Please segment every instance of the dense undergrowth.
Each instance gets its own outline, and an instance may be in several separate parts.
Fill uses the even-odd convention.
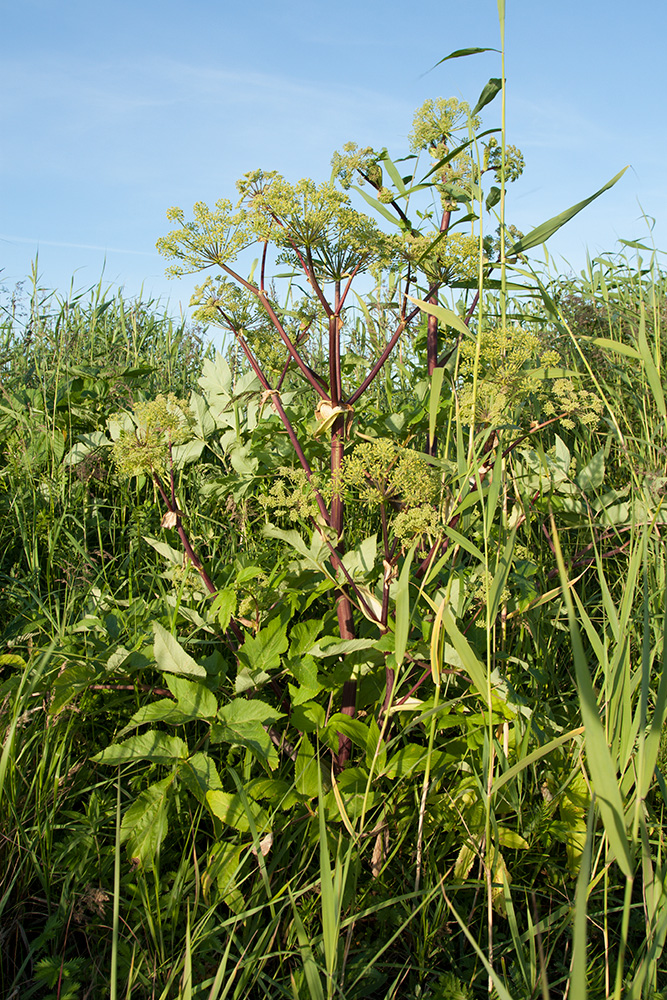
[[[236,334],[222,356],[207,348],[202,331],[174,323],[154,305],[97,290],[64,298],[40,290],[5,294],[0,338],[0,727],[0,993],[9,998],[431,997],[659,997],[667,987],[661,956],[667,930],[662,729],[667,706],[664,641],[666,409],[662,386],[665,275],[650,251],[599,257],[577,278],[533,273],[524,256],[530,241],[514,233],[511,247],[453,240],[449,218],[476,184],[489,209],[498,203],[467,162],[436,182],[438,244],[405,224],[409,183],[386,155],[349,149],[337,165],[345,181],[357,169],[404,226],[393,245],[340,197],[261,174],[245,179],[243,219],[221,204],[173,232],[162,247],[190,265],[213,260],[230,277],[222,232],[277,245],[279,267],[292,269],[285,297],[265,277],[266,253],[237,290],[222,281],[202,290],[202,316]],[[345,306],[345,281],[370,265],[375,286]],[[329,212],[319,244],[285,226]],[[335,297],[295,293],[297,268]],[[505,174],[519,153],[502,163],[491,145],[484,168]],[[428,135],[424,143],[439,167],[451,155]],[[397,327],[396,351],[378,365]],[[417,143],[434,106],[418,120]]]

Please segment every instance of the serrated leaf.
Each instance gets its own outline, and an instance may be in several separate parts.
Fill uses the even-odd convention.
[[[181,647],[176,638],[163,627],[159,622],[155,621],[152,626],[155,638],[153,648],[155,658],[158,668],[164,672],[191,676],[206,677],[206,669],[201,666]]]
[[[190,790],[200,802],[204,803],[206,794],[209,790],[222,789],[222,783],[214,761],[206,753],[197,752],[179,766],[178,773]]]
[[[237,677],[236,692],[241,693],[260,682],[264,682],[269,672],[278,668],[281,661],[281,655],[286,652],[289,645],[286,632],[287,622],[277,617],[272,620],[254,636],[249,636],[237,653],[240,669]]]
[[[214,693],[203,684],[186,680],[185,678],[174,675],[170,675],[165,678],[168,688],[177,700],[179,709],[191,719],[200,718],[209,719],[216,716],[218,709],[217,699]]]
[[[236,591],[232,588],[225,588],[218,592],[211,608],[211,613],[216,615],[220,629],[224,632],[228,629],[231,619],[236,610],[237,604],[237,598]]]
[[[275,768],[278,763],[278,756],[268,733],[259,721],[235,722],[227,723],[223,721],[213,723],[211,730],[211,743],[225,742],[233,745],[244,746],[261,761],[268,764],[271,769]]]
[[[241,698],[236,698],[221,708],[218,713],[219,719],[229,725],[250,722],[271,723],[285,715],[266,703],[258,699],[249,700]]]
[[[188,754],[188,748],[184,741],[177,737],[173,737],[161,732],[150,731],[135,736],[119,744],[112,744],[91,758],[95,762],[115,765],[132,761],[143,760],[149,760],[154,763],[170,764],[177,760],[187,758]]]
[[[136,800],[127,809],[122,819],[120,835],[121,842],[126,843],[129,856],[144,864],[153,862],[160,846],[168,832],[168,817],[169,795],[174,779],[173,775],[150,786],[139,794]]]

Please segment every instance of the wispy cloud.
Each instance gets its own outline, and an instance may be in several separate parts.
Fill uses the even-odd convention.
[[[4,234],[0,233],[0,240],[12,244],[22,244],[33,245],[37,247],[42,246],[98,251],[106,253],[122,254],[151,257],[155,259],[159,258],[159,254],[142,251],[82,243],[47,240],[41,239],[37,237],[31,238]]]

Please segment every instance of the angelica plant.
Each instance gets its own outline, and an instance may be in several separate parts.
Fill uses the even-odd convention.
[[[180,207],[169,209],[168,218],[178,226],[157,242],[158,250],[173,261],[167,272],[174,276],[213,267],[219,273],[199,286],[194,298],[199,318],[214,319],[228,331],[260,386],[262,405],[271,405],[287,434],[301,472],[280,475],[263,497],[265,507],[297,520],[307,516],[326,544],[338,585],[336,612],[341,640],[355,638],[355,606],[373,618],[382,633],[387,630],[389,589],[399,548],[412,532],[433,539],[440,527],[432,501],[437,489],[430,469],[408,449],[380,455],[386,443],[355,447],[347,464],[344,456],[360,402],[403,336],[421,314],[409,297],[417,291],[436,303],[439,288],[455,283],[473,285],[485,263],[484,251],[476,234],[450,231],[451,215],[465,206],[470,220],[482,171],[499,169],[497,149],[489,147],[486,166],[478,168],[470,151],[482,124],[463,101],[428,101],[415,115],[410,145],[414,153],[427,151],[434,162],[423,182],[401,177],[387,153],[348,144],[333,159],[331,180],[320,185],[308,178],[292,183],[275,171],[252,170],[237,182],[238,200],[220,199],[213,208],[198,202],[189,221]],[[393,324],[375,358],[352,387],[344,383],[342,361],[349,328],[351,288],[367,272],[380,286],[383,274],[392,273]],[[381,610],[376,610],[344,564],[345,494],[367,503],[376,494],[381,515],[385,577]],[[329,486],[324,486],[320,469],[313,465],[312,444],[298,429],[284,398],[285,380],[299,380],[312,401],[316,438],[328,441]],[[419,213],[419,226],[408,215],[410,189],[431,190],[443,213],[434,228],[431,213]],[[355,180],[371,187],[378,197],[364,195],[381,219],[394,221],[394,231],[386,232],[374,218],[353,206],[350,195]],[[437,327],[428,318],[427,371],[431,376],[438,361]],[[341,713],[354,716],[357,682],[352,678],[342,684]],[[341,733],[337,763],[340,768],[350,754],[350,740]],[[288,294],[280,301],[276,268],[289,280]],[[258,257],[248,273],[241,260],[255,246]],[[397,532],[390,541],[388,513],[396,515]],[[315,332],[322,337],[317,351],[308,347]],[[393,675],[387,670],[387,691],[393,686]],[[299,300],[293,292],[297,288],[307,294]]]

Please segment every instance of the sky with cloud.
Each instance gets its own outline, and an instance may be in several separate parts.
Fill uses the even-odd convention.
[[[451,51],[470,46],[499,47],[497,0],[424,0],[418,5],[362,0],[232,3],[227,0],[120,0],[104,5],[76,0],[23,0],[3,7],[0,121],[0,279],[7,289],[27,276],[37,251],[43,283],[64,290],[91,286],[101,275],[127,291],[168,298],[173,311],[186,306],[196,278],[168,282],[154,241],[167,232],[166,208],[235,196],[234,180],[255,166],[279,170],[290,178],[328,179],[332,152],[350,139],[404,156],[414,111],[427,97],[456,96],[474,104],[488,78],[500,75],[499,55],[491,52],[431,67]],[[651,240],[642,212],[656,220],[651,238],[667,249],[667,197],[662,179],[667,141],[662,71],[667,5],[650,1],[631,9],[621,2],[507,0],[506,51],[508,141],[520,146],[527,162],[524,175],[510,190],[507,218],[525,232],[594,192],[628,163],[630,167],[620,182],[553,238],[549,246],[561,270],[583,268],[586,254],[618,249],[617,238]],[[486,108],[485,126],[499,124],[500,102]]]

